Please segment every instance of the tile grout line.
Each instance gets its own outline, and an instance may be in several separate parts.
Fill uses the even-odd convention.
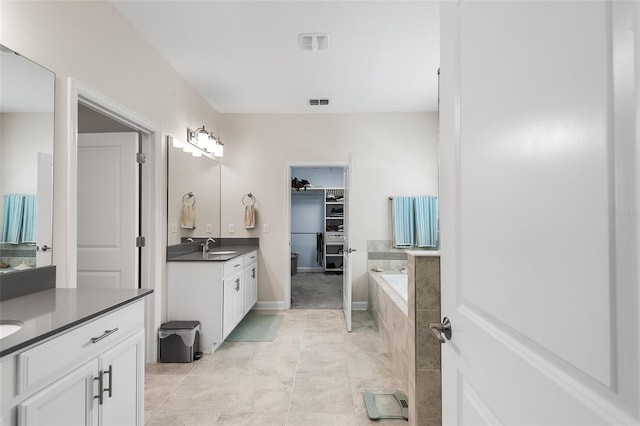
[[[289,420],[291,413],[291,407],[294,391],[296,384],[302,349],[302,342],[304,338],[304,333],[306,329],[308,318],[308,310],[305,309],[304,324],[302,335],[300,338],[300,340],[297,351],[297,358],[293,381],[290,395],[286,421],[285,426],[289,425]]]

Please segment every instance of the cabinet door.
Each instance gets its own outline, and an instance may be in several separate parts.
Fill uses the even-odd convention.
[[[244,301],[243,297],[244,293],[244,274],[242,271],[225,278],[223,285],[224,289],[223,324],[223,333],[225,339],[229,334],[242,319],[244,312]]]
[[[233,322],[235,328],[244,317],[244,299],[245,287],[244,272],[239,272],[234,279],[233,308]]]
[[[45,388],[17,406],[18,426],[37,425],[58,426],[69,426],[97,424],[98,410],[93,408],[98,406],[94,401],[94,389],[97,395],[98,385],[94,378],[98,370],[98,362],[94,360],[73,371],[55,383]]]
[[[102,390],[103,402],[99,407],[100,415],[100,425],[108,426],[131,425],[141,425],[143,421],[142,400],[144,389],[144,330],[140,332],[104,353],[99,359],[103,378],[103,386]]]
[[[233,319],[233,313],[232,309],[233,305],[233,297],[235,284],[233,279],[233,275],[223,281],[223,339],[227,339],[226,338],[234,328]]]
[[[244,300],[245,298],[244,307],[244,313],[245,315],[250,311],[257,301],[258,265],[256,261],[255,263],[249,265],[245,270],[245,277]]]

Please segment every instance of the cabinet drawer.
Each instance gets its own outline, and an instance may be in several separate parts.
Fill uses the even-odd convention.
[[[229,260],[224,263],[223,270],[223,276],[227,276],[231,274],[235,273],[243,269],[244,262],[243,261],[243,256],[239,256]]]
[[[17,358],[17,386],[19,394],[55,380],[70,372],[79,365],[107,349],[130,335],[135,331],[144,329],[144,305],[142,301],[138,301],[77,327],[33,348],[20,353]]]
[[[247,266],[257,261],[257,250],[244,255],[243,260],[245,266]]]

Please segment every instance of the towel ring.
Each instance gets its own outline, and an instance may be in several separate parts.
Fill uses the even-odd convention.
[[[242,203],[245,207],[249,206],[253,206],[255,203],[255,198],[252,193],[247,193],[249,194],[245,194],[242,198]]]
[[[185,194],[184,194],[182,198],[182,202],[184,206],[195,206],[196,204],[196,198],[192,192],[190,192]]]

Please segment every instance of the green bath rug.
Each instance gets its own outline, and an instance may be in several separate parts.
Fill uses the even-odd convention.
[[[227,342],[269,342],[274,340],[277,334],[283,319],[283,315],[271,314],[257,314],[250,311],[226,339]]]

